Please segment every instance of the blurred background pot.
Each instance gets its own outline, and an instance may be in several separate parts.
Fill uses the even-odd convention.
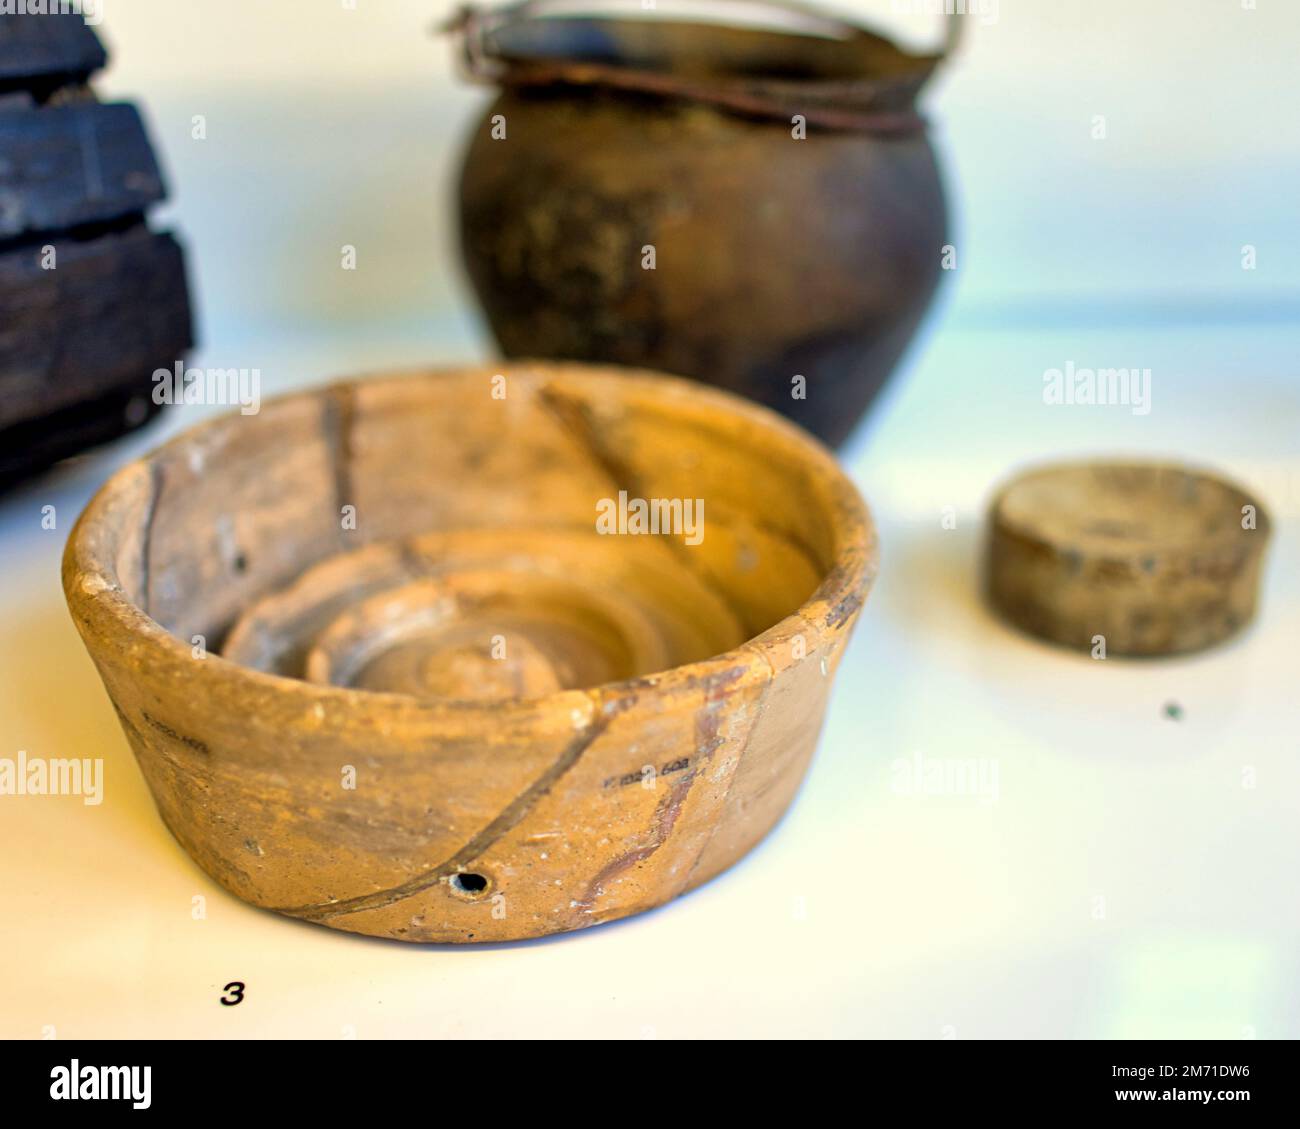
[[[946,236],[946,209],[936,160],[914,100],[943,55],[913,55],[866,31],[788,4],[759,5],[785,26],[778,29],[650,18],[638,6],[624,19],[563,15],[550,3],[527,3],[492,12],[465,11],[458,21],[470,75],[502,87],[468,146],[459,190],[464,261],[492,329],[505,355],[580,359],[652,367],[707,381],[769,405],[835,445],[844,441],[903,353],[936,288]]]

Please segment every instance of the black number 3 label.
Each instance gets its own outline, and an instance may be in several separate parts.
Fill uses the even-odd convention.
[[[220,1003],[225,1006],[236,1006],[244,1000],[245,984],[242,982],[235,982],[231,982],[224,986],[223,992],[228,993],[230,998],[224,995],[220,998]]]

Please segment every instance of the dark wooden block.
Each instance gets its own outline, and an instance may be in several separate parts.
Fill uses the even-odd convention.
[[[118,390],[98,399],[80,403],[49,416],[0,430],[0,491],[25,478],[87,448],[115,439],[139,427],[161,412],[161,407],[153,403],[148,389],[132,388],[126,391]]]
[[[181,359],[194,342],[182,252],[170,235],[150,233],[143,220],[147,207],[165,197],[165,187],[139,114],[131,105],[101,105],[87,81],[108,59],[93,29],[76,15],[0,15],[0,488],[87,447],[131,431],[155,414],[152,373]],[[47,247],[57,258],[50,270]]]
[[[42,270],[40,247],[25,246],[0,254],[0,428],[6,428],[116,393],[151,392],[154,369],[171,367],[193,343],[190,311],[181,249],[169,234],[155,234],[140,225],[83,242],[67,237],[49,240],[58,253],[56,270]]]
[[[133,105],[87,102],[36,110],[0,112],[0,239],[36,232],[46,232],[119,219],[140,212],[165,196],[165,189],[140,116]]]
[[[77,15],[0,15],[0,84],[22,86],[33,80],[32,86],[51,82],[81,82],[106,64],[107,54],[92,28]]]

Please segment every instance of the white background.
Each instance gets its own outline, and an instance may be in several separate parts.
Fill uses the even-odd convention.
[[[884,567],[843,665],[822,745],[798,801],[776,832],[739,866],[691,896],[640,918],[545,942],[477,948],[419,947],[356,938],[258,912],[226,894],[195,867],[164,830],[62,601],[57,565],[70,522],[111,468],[214,409],[180,407],[150,430],[0,498],[0,756],[103,757],[107,799],[96,808],[69,797],[0,797],[0,1036],[128,1036],[862,1035],[922,1037],[1300,1036],[1300,598],[1296,578],[1300,549],[1300,226],[1297,221],[1300,8],[1277,0],[1143,3],[1003,0],[992,23],[969,16],[966,48],[926,101],[952,193],[959,261],[915,350],[845,456],[882,528]],[[103,31],[115,57],[102,91],[143,102],[174,191],[160,217],[187,240],[203,343],[194,364],[260,368],[265,394],[387,365],[452,363],[491,355],[458,272],[449,196],[461,144],[485,96],[456,82],[449,45],[430,34],[451,4],[336,0],[107,0]],[[996,483],[1029,460],[1114,451],[1179,457],[1223,469],[1260,493],[1276,521],[1259,622],[1233,643],[1192,659],[1137,663],[1075,656],[1020,637],[983,611],[975,589],[983,510]],[[1075,364],[1152,369],[1152,411],[1043,405],[1042,372]],[[900,795],[898,764],[975,757],[997,772],[997,797]],[[844,5],[921,44],[936,21],[905,15],[906,4]],[[245,981],[245,1003],[220,1007],[221,985]],[[358,247],[358,271],[339,271],[342,244]],[[1241,270],[1242,245],[1257,247],[1258,269]],[[41,529],[42,506],[57,506],[58,530]],[[207,141],[190,138],[193,115],[207,117]],[[1106,140],[1092,139],[1093,116],[1106,116]],[[941,528],[943,507],[955,507],[957,530]]]

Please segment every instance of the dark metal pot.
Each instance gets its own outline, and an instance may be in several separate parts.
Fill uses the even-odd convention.
[[[937,286],[946,236],[946,210],[936,160],[914,100],[942,55],[912,56],[873,34],[788,4],[767,5],[799,26],[782,30],[661,19],[560,16],[550,3],[526,3],[490,13],[467,9],[459,19],[470,75],[502,87],[468,146],[459,190],[464,261],[492,328],[506,356],[588,360],[668,370],[720,386],[775,408],[834,445],[844,441],[904,351]]]

